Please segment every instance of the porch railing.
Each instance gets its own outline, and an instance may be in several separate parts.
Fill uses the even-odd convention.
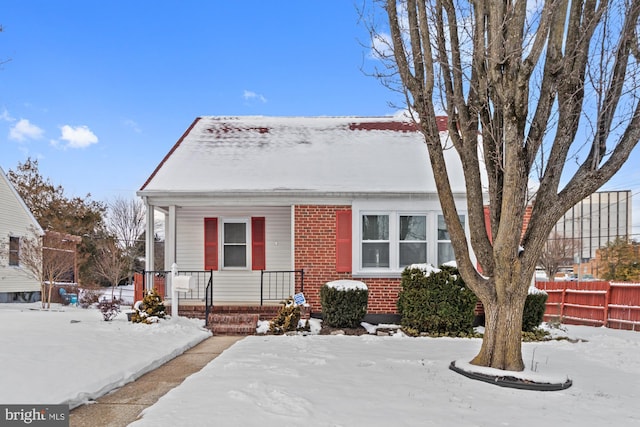
[[[304,288],[304,270],[283,271],[271,271],[261,270],[261,277],[260,306],[267,302],[279,302],[287,298],[297,292],[303,292]]]
[[[178,300],[187,299],[205,300],[205,296],[207,289],[212,283],[213,274],[212,270],[197,271],[184,271],[180,270],[177,274],[181,276],[189,276],[193,277],[191,286],[189,292],[178,292]],[[143,289],[152,288],[156,288],[165,299],[171,299],[172,292],[170,280],[166,278],[171,276],[171,271],[166,271],[144,271],[143,276]]]
[[[209,326],[209,315],[213,306],[213,276],[212,273],[205,290],[205,327]]]

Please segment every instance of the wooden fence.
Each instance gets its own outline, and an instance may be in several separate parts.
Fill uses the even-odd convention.
[[[640,283],[617,283],[602,281],[559,281],[555,282],[543,281],[536,281],[536,287],[547,292],[548,296],[544,318],[545,321],[560,319],[563,323],[594,326],[603,326],[616,329],[622,329],[640,331]]]
[[[147,277],[144,276],[143,273],[134,273],[134,301],[141,301],[144,297],[144,289],[147,287],[144,280],[153,280],[153,285],[148,286],[151,288],[155,288],[159,293],[160,297],[164,299],[165,295],[165,275],[155,274],[147,275]]]

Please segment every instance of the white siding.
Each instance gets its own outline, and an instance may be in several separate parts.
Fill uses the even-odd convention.
[[[225,219],[245,219],[250,220],[251,217],[265,217],[266,235],[266,270],[291,270],[293,265],[291,227],[291,207],[284,207],[185,207],[177,209],[176,220],[176,262],[180,270],[204,270],[204,218],[211,217],[218,218],[219,227]],[[214,304],[223,302],[250,303],[260,302],[260,271],[251,271],[251,269],[235,270],[224,269],[220,263],[220,270],[213,273],[213,294]],[[219,253],[223,247],[219,246]],[[250,257],[248,263],[250,267]]]
[[[19,266],[9,266],[8,252],[10,236],[18,237],[31,236],[30,226],[40,228],[26,208],[22,200],[18,198],[17,194],[10,185],[4,173],[0,169],[0,293],[9,292],[31,292],[40,290],[40,286],[39,282],[31,277],[24,269]]]

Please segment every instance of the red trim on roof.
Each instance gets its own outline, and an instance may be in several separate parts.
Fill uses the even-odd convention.
[[[389,131],[412,132],[418,131],[417,125],[412,121],[376,121],[372,122],[355,122],[349,124],[349,130],[378,130]],[[436,116],[436,121],[439,132],[448,131],[448,123],[447,116]]]
[[[171,149],[163,159],[158,165],[140,189],[140,191],[144,190],[160,169],[182,142],[185,138],[191,131],[201,118],[197,117],[189,127]]]
[[[269,133],[270,129],[267,127],[244,127],[232,126],[228,124],[223,124],[222,126],[214,127],[207,128],[206,131],[218,135],[230,133],[235,132],[247,132],[245,131],[257,132],[261,134]]]
[[[394,122],[380,121],[382,122],[367,122],[349,123],[349,130],[386,130],[393,131],[410,132],[414,132],[418,130],[414,122],[399,122],[401,121]]]

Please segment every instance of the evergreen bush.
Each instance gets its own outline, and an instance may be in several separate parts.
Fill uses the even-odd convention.
[[[532,332],[542,323],[546,307],[546,303],[548,296],[546,292],[533,288],[533,292],[531,288],[527,296],[524,307],[522,329],[523,332]]]
[[[291,296],[286,300],[281,302],[282,306],[274,319],[270,323],[269,331],[274,334],[284,334],[284,333],[297,330],[301,315],[299,306],[295,304],[293,298]]]
[[[361,283],[352,281],[339,281],[324,284],[320,292],[323,322],[330,327],[347,328],[357,327],[365,316],[367,311],[368,301],[368,289],[364,286],[351,286],[346,282]],[[341,287],[340,283],[348,285]]]
[[[406,268],[402,274],[401,289],[397,304],[398,310],[402,317],[401,325],[405,328],[423,333],[438,335],[470,335],[473,329],[474,311],[477,299],[474,293],[466,287],[457,269],[449,266],[442,266],[440,271],[435,270],[428,274],[419,268]]]
[[[142,301],[138,301],[134,306],[134,312],[131,316],[131,321],[135,323],[145,323],[147,324],[154,323],[161,319],[165,318],[166,314],[165,307],[159,294],[155,288],[146,293]]]

